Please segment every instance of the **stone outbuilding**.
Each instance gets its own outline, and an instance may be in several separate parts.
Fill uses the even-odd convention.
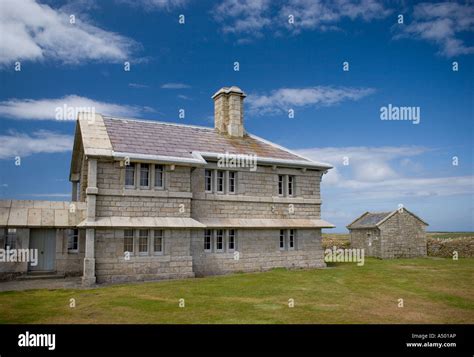
[[[429,225],[416,215],[404,208],[401,208],[391,212],[384,212],[376,213],[366,212],[347,226],[350,232],[351,248],[365,249],[365,255],[384,259],[391,258],[406,258],[427,256],[427,245],[425,227]]]

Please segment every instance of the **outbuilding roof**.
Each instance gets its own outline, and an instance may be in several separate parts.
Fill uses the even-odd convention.
[[[366,212],[351,223],[346,228],[351,229],[376,228],[384,222],[389,218],[400,211],[397,208],[397,210],[386,212],[378,212],[376,213]],[[419,217],[405,208],[400,209],[406,212],[413,216],[424,224],[429,225]]]

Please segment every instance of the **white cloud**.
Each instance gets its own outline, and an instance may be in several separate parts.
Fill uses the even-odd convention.
[[[474,53],[474,47],[465,44],[458,36],[462,33],[474,32],[474,5],[471,3],[462,4],[451,2],[444,2],[442,3],[422,3],[415,6],[413,13],[414,21],[405,26],[401,26],[402,32],[394,37],[399,38],[405,37],[421,39],[438,45],[440,54],[446,57],[451,57],[459,55]]]
[[[166,89],[187,89],[191,88],[191,86],[183,83],[166,83],[162,85],[161,88]]]
[[[102,29],[89,23],[85,15],[81,17],[80,13],[75,14],[75,24],[70,23],[70,13],[66,13],[63,9],[54,9],[45,4],[39,4],[32,0],[3,0],[1,4],[0,19],[0,31],[1,35],[0,48],[0,66],[4,66],[17,61],[44,61],[50,59],[59,61],[68,64],[77,64],[87,61],[115,62],[131,58],[132,50],[139,45],[131,39]]]
[[[189,2],[187,0],[118,0],[118,2],[125,3],[129,5],[137,7],[140,6],[147,10],[156,10],[154,9],[163,10],[170,10],[176,8],[182,7]]]
[[[267,0],[225,0],[215,7],[213,14],[216,21],[222,25],[222,32],[245,35],[238,42],[250,42],[252,37],[261,37],[266,29],[273,30],[274,33],[279,33],[284,29],[296,33],[305,29],[325,31],[338,29],[337,24],[345,18],[353,20],[360,19],[366,21],[383,18],[389,15],[391,11],[385,8],[382,3],[373,0],[289,0],[274,2]],[[291,14],[294,18],[294,23],[290,24],[288,20]]]
[[[271,91],[269,94],[257,94],[249,95],[247,101],[251,112],[259,114],[268,114],[281,112],[300,107],[333,105],[346,100],[358,100],[375,92],[373,88],[352,88],[344,87],[314,86],[316,87],[298,88],[283,88]]]
[[[16,156],[25,157],[33,154],[42,153],[54,153],[67,152],[72,150],[73,140],[73,136],[42,130],[34,132],[32,135],[11,131],[6,135],[0,135],[0,142],[2,143],[0,147],[0,159],[14,158]]]
[[[406,169],[407,159],[420,172],[421,164],[413,159],[433,150],[428,148],[416,146],[388,147],[370,147],[314,148],[294,150],[299,154],[319,162],[327,162],[335,166],[323,178],[323,187],[336,189],[338,197],[343,197],[347,199],[364,200],[382,200],[434,196],[446,196],[466,194],[470,195],[474,194],[474,176],[438,177],[414,177],[407,175]]]
[[[0,102],[0,116],[16,119],[49,120],[54,120],[58,111],[67,112],[67,109],[72,108],[75,113],[71,116],[68,115],[68,119],[73,120],[77,119],[77,112],[84,111],[89,111],[106,115],[129,116],[136,116],[144,112],[153,112],[152,108],[124,105],[98,101],[91,99],[75,95],[69,95],[61,98],[53,99],[11,99]]]
[[[149,88],[149,86],[144,84],[134,83],[129,83],[128,86],[132,88],[142,89],[143,88]]]

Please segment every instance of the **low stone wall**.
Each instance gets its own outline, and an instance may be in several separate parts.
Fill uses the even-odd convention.
[[[474,237],[464,237],[462,238],[454,238],[450,239],[436,238],[427,238],[427,248],[428,256],[443,257],[453,258],[453,252],[456,251],[459,258],[474,257]]]

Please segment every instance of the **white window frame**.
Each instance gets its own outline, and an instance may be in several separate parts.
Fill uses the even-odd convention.
[[[161,190],[163,190],[165,187],[165,169],[164,165],[159,164],[155,164],[153,168],[154,175],[153,180],[154,181],[153,184],[154,188]],[[160,186],[156,184],[157,180],[157,173],[160,173],[161,175],[161,186]],[[162,168],[161,169],[161,170],[158,169]]]
[[[214,171],[211,169],[205,169],[205,174],[204,176],[205,180],[204,185],[205,183],[205,192],[210,193],[214,192],[213,191],[213,183]],[[207,187],[208,181],[207,182],[208,177],[208,173],[210,174],[209,179],[210,177],[210,188],[209,191]]]
[[[163,255],[164,253],[164,230],[160,229],[157,229],[153,230],[153,251],[154,255]],[[160,232],[159,238],[161,239],[161,250],[159,251],[156,250],[156,239],[158,238],[157,233],[158,232]]]
[[[204,242],[203,247],[205,252],[212,252],[213,242],[213,238],[212,240],[213,234],[213,230],[209,229],[205,229],[204,232]],[[209,247],[210,248],[206,249],[206,240],[207,236],[209,239]],[[209,233],[208,235],[205,233]]]
[[[138,255],[145,256],[145,255],[149,255],[149,251],[150,247],[149,248],[150,238],[150,231],[146,229],[139,229],[138,232]],[[140,236],[142,232],[147,232],[147,236],[146,237],[147,241],[146,246],[147,251],[141,251],[141,239],[145,237]]]
[[[125,171],[124,184],[125,188],[135,188],[136,186],[136,178],[137,164],[135,163],[128,163],[130,164],[125,166]],[[127,170],[129,167],[133,168],[133,185],[128,185],[127,182]]]
[[[67,232],[67,249],[68,253],[75,253],[77,254],[79,250],[79,230],[77,229],[68,229]],[[76,248],[70,248],[70,240],[71,238],[76,239]]]
[[[130,255],[132,255],[134,254],[134,250],[135,244],[134,245],[135,239],[135,231],[132,229],[125,229],[124,232],[124,244],[123,248],[124,254],[128,251]],[[129,251],[125,249],[125,240],[131,238],[132,240],[132,251]],[[126,235],[127,230],[128,231],[131,231],[132,233],[131,237]]]

